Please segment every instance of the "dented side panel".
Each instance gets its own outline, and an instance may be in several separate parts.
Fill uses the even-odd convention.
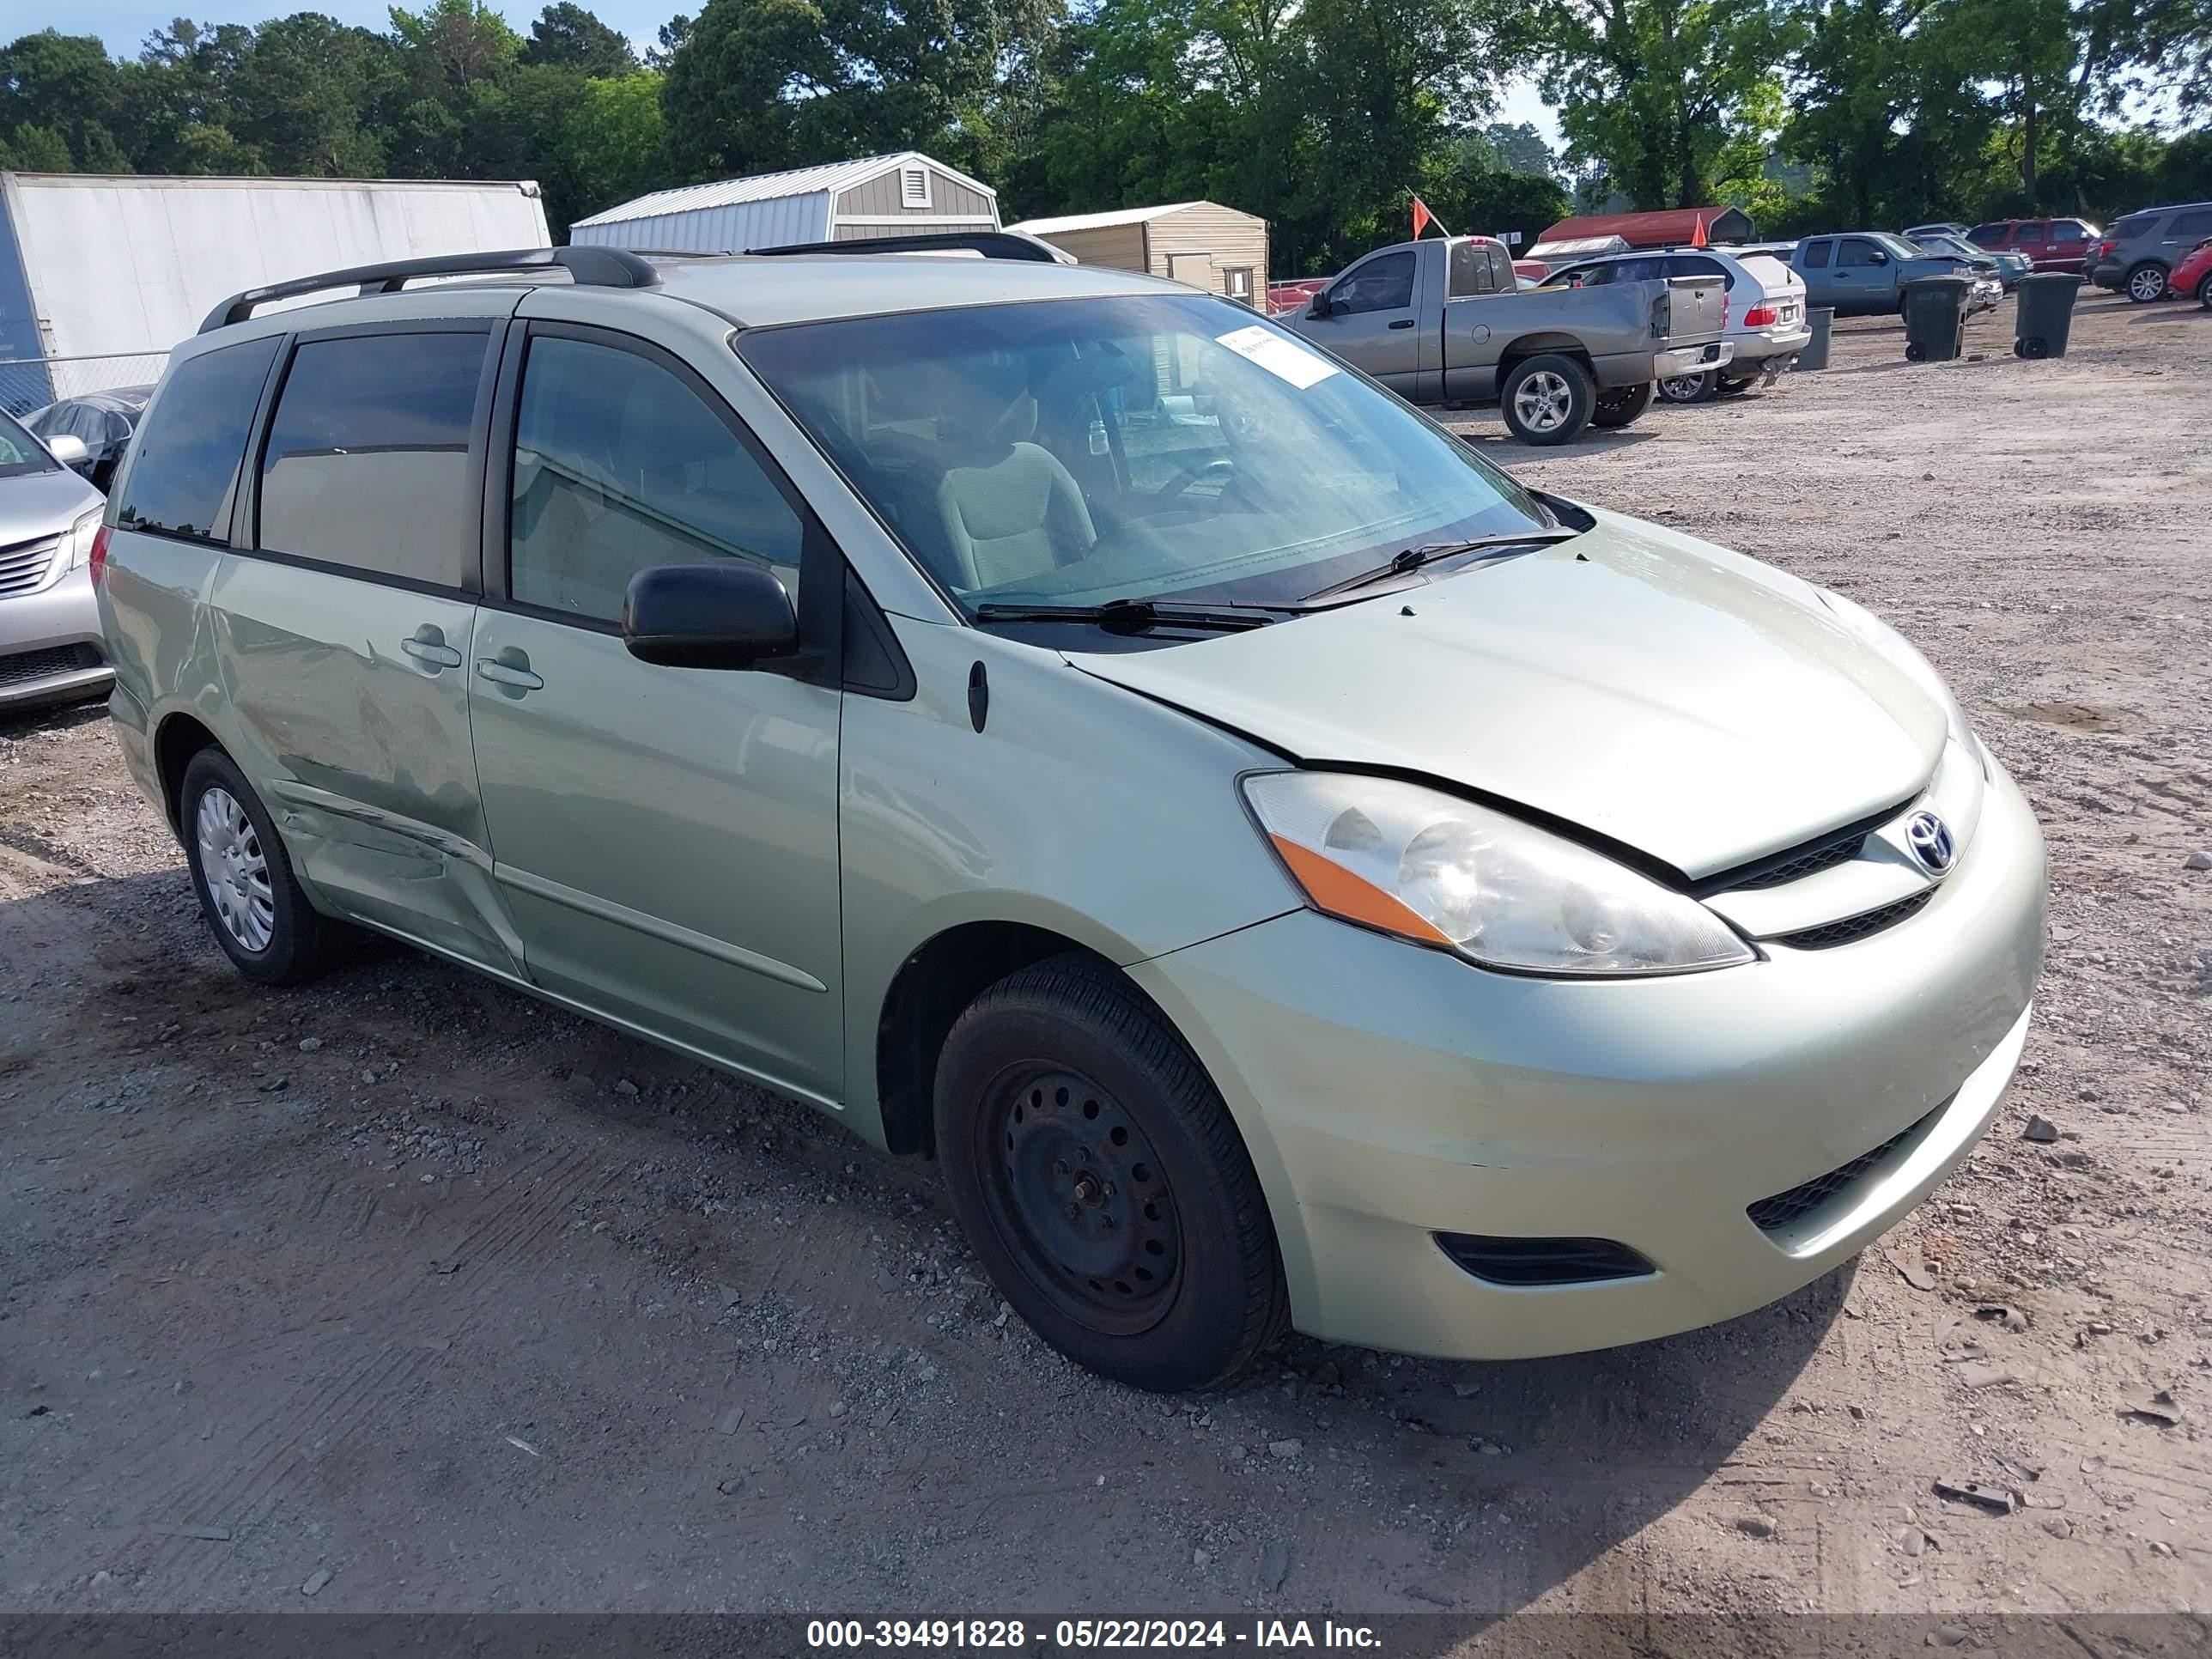
[[[277,819],[301,878],[323,903],[508,974],[522,973],[520,954],[494,884],[470,731],[466,675],[477,608],[465,599],[412,591],[293,564],[225,556],[210,592],[208,618],[228,716],[223,738]]]

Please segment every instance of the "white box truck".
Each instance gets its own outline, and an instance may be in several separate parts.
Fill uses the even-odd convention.
[[[547,246],[549,230],[537,183],[94,175],[0,172],[0,407],[19,413],[63,396],[155,380],[169,349],[193,333],[216,301],[245,289],[316,272],[417,257]]]

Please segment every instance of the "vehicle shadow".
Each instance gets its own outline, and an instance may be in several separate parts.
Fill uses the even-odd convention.
[[[89,1546],[61,1522],[70,1493],[133,1440],[131,1491],[162,1491],[344,1382],[363,1343],[402,1357],[435,1393],[429,1413],[404,1390],[366,1401],[344,1455],[300,1466],[254,1503],[331,1529],[337,1543],[391,1537],[426,1518],[475,1540],[466,1570],[447,1584],[427,1561],[418,1570],[437,1606],[477,1605],[477,1585],[507,1577],[532,1585],[519,1606],[588,1607],[629,1595],[640,1559],[656,1562],[671,1611],[691,1605],[684,1587],[710,1583],[724,1608],[805,1603],[895,1615],[920,1583],[977,1595],[1000,1613],[1065,1613],[1074,1587],[1139,1609],[1452,1614],[1428,1632],[1441,1643],[1571,1582],[1638,1606],[1641,1557],[1616,1548],[1667,1520],[1740,1455],[1838,1319],[1854,1280],[1848,1267],[1775,1305],[1711,1330],[1575,1358],[1462,1364],[1376,1353],[1289,1336],[1243,1378],[1208,1395],[1164,1401],[1101,1382],[1049,1352],[983,1291],[929,1165],[869,1151],[806,1106],[708,1070],[399,946],[373,942],[349,966],[308,987],[271,992],[232,973],[208,935],[180,869],[106,878],[58,861],[0,866],[0,990],[46,1029],[37,1042],[0,1041],[0,1135],[43,1183],[18,1191],[18,1230],[40,1253],[18,1278],[10,1348],[37,1358],[39,1398],[88,1426],[15,1494],[20,1513],[55,1524],[39,1553],[75,1564]],[[189,1567],[189,1544],[148,1542],[117,1563],[136,1606],[253,1608],[266,1587],[244,1567]],[[331,1594],[349,1611],[410,1604],[418,1593],[374,1571],[366,1543]],[[839,1523],[795,1560],[768,1547],[787,1507]],[[109,1373],[92,1362],[160,1333],[159,1397],[131,1370]],[[210,1497],[194,1522],[254,1540],[265,1510]],[[167,1391],[189,1377],[196,1432],[145,1438],[143,1412],[179,1410]],[[489,1149],[468,1172],[424,1149],[444,1137],[481,1136]],[[528,1464],[532,1528],[509,1536],[507,1485]],[[31,1386],[33,1364],[0,1353],[0,1398]],[[986,1594],[975,1563],[1019,1559],[1019,1579],[993,1579]],[[89,1311],[75,1287],[95,1272],[112,1286]],[[651,1353],[651,1410],[626,1355]],[[250,1297],[211,1292],[234,1275],[251,1279]],[[151,1523],[126,1498],[109,1522]]]
[[[1519,441],[1501,424],[1492,428],[1450,428],[1455,435],[1484,458],[1510,469],[1516,460],[1535,462],[1566,455],[1595,455],[1632,447],[1660,437],[1659,432],[1643,423],[1660,416],[1661,410],[1656,404],[1632,428],[1609,430],[1588,428],[1570,443],[1548,447],[1530,446]]]

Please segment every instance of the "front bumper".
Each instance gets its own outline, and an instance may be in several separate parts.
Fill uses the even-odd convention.
[[[1733,341],[1717,341],[1700,345],[1663,349],[1655,354],[1654,380],[1699,374],[1723,368],[1733,361],[1736,349]]]
[[[105,690],[114,679],[105,653],[96,599],[88,568],[71,569],[38,592],[0,599],[0,709],[15,709],[90,697]]]
[[[2044,945],[2045,859],[2040,834],[2020,792],[1998,769],[1966,857],[1917,915],[1879,933],[1824,951],[1771,947],[1761,963],[1703,975],[1583,982],[1501,975],[1303,910],[1139,965],[1131,971],[1191,1042],[1231,1106],[1270,1200],[1298,1329],[1329,1340],[1456,1358],[1512,1358],[1588,1350],[1668,1334],[1751,1311],[1822,1275],[1895,1224],[1962,1159],[1996,1110],[2021,1048]],[[1444,1256],[1437,1233],[1617,1241],[1649,1258],[1652,1273],[1605,1282],[1528,1288],[1480,1279]],[[1770,1232],[1752,1222],[1749,1206],[1838,1170],[1904,1133],[1896,1152],[1797,1223]]]

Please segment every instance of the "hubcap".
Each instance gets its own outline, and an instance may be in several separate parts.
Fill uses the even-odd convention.
[[[1024,1072],[1003,1078],[980,1121],[994,1142],[988,1149],[986,1196],[994,1224],[1031,1279],[1061,1311],[1102,1332],[1125,1335],[1147,1329],[1164,1315],[1173,1300],[1183,1254],[1180,1222],[1158,1159],[1144,1131],[1109,1093],[1075,1072]]]
[[[243,950],[257,953],[267,949],[273,934],[274,908],[265,860],[254,826],[234,796],[218,786],[202,793],[195,822],[202,884],[227,933]]]
[[[2134,297],[2146,301],[2157,299],[2163,295],[2166,283],[2166,274],[2153,269],[2139,270],[2130,280],[2130,291]]]
[[[1551,371],[1538,371],[1522,380],[1514,394],[1515,410],[1522,424],[1533,432],[1548,432],[1560,428],[1569,418],[1572,399],[1571,389],[1564,377]]]

